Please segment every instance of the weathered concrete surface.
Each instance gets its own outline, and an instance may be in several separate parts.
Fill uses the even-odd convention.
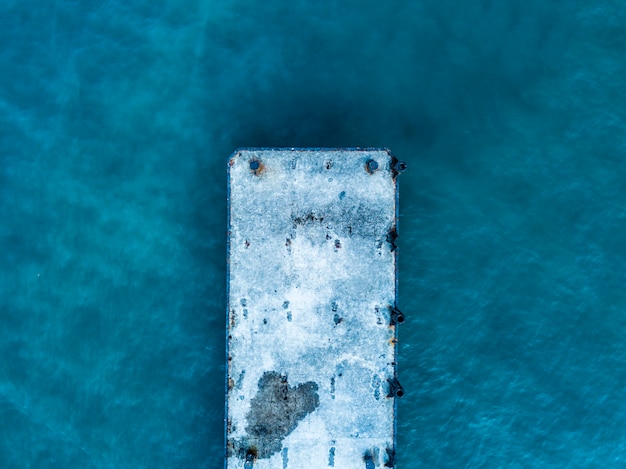
[[[396,300],[396,191],[394,159],[386,150],[331,150],[251,149],[238,151],[229,159],[229,243],[227,441],[226,468],[292,469],[333,467],[344,469],[393,466],[396,388],[390,382],[395,376],[396,332],[391,309]]]

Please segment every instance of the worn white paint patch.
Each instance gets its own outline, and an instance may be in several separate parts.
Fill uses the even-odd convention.
[[[263,150],[251,149],[237,151],[229,161],[229,263],[228,326],[227,468],[281,468],[336,467],[342,469],[384,467],[395,450],[395,397],[387,397],[395,374],[396,330],[390,323],[390,307],[396,303],[396,260],[389,234],[396,226],[396,187],[393,168],[394,158],[385,150]]]

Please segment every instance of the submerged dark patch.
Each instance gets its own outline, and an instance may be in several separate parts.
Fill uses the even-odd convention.
[[[248,424],[246,428],[247,436],[242,440],[234,443],[236,453],[244,456],[249,448],[255,448],[257,458],[268,458],[282,449],[282,440],[294,430],[302,419],[312,412],[319,406],[318,385],[314,382],[309,381],[295,386],[289,386],[287,376],[271,371],[263,374],[258,383],[258,392],[251,401],[251,407],[246,417]]]

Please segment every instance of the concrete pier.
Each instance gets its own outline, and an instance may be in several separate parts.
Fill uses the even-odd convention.
[[[341,469],[367,469],[395,466],[395,436],[396,398],[404,394],[396,374],[397,325],[405,318],[396,308],[397,173],[405,168],[386,149],[241,149],[228,160],[229,194],[228,261],[228,356],[226,414],[226,469],[299,469],[334,467]]]

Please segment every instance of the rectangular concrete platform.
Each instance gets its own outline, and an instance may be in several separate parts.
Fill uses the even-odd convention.
[[[228,357],[226,415],[226,469],[299,469],[334,467],[341,469],[369,469],[395,466],[396,396],[403,394],[396,378],[397,319],[396,301],[397,161],[386,149],[241,149],[228,160],[229,188],[228,269]]]

